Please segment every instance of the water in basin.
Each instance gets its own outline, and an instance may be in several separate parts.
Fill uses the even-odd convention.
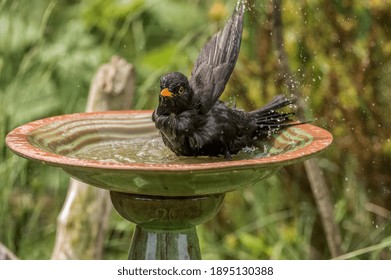
[[[114,116],[109,115],[84,119],[77,119],[58,121],[54,123],[45,125],[35,130],[29,137],[29,142],[42,149],[53,153],[75,158],[127,164],[128,163],[199,163],[223,161],[224,157],[179,157],[172,153],[164,144],[148,115],[142,116],[128,116],[124,115]],[[273,135],[268,139],[259,143],[258,147],[250,147],[244,149],[236,155],[233,155],[233,160],[251,159],[270,156],[289,151],[293,151],[308,144],[312,141],[312,136],[303,134],[299,128],[292,127],[277,135]]]

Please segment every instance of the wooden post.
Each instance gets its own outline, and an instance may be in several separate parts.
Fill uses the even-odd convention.
[[[19,259],[14,255],[14,253],[9,250],[5,245],[0,242],[0,260],[15,260]]]
[[[57,220],[57,231],[54,249],[52,255],[52,259],[102,259],[102,254],[104,237],[107,231],[108,227],[109,218],[112,208],[108,191],[90,186],[71,178],[67,196],[65,202]],[[133,66],[123,59],[115,55],[109,63],[102,65],[98,70],[92,82],[89,93],[86,111],[89,112],[96,111],[119,110],[130,109],[135,89],[135,78]]]

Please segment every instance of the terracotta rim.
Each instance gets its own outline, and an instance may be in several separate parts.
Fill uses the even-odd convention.
[[[242,167],[263,165],[264,166],[277,165],[287,161],[287,163],[319,153],[330,145],[333,139],[332,135],[327,131],[314,125],[304,124],[296,126],[313,137],[313,141],[304,147],[297,150],[263,158],[238,160],[227,161],[222,158],[222,162],[204,163],[172,163],[164,164],[130,163],[123,163],[105,162],[94,160],[79,159],[65,156],[49,152],[41,149],[34,146],[28,141],[28,137],[32,131],[55,121],[85,118],[89,116],[127,114],[152,114],[152,110],[133,110],[131,111],[113,111],[82,113],[71,114],[51,117],[31,122],[16,128],[7,135],[6,140],[7,146],[15,153],[25,158],[40,161],[47,164],[62,167],[97,169],[152,171],[160,171],[173,172],[203,170],[212,170],[226,168],[238,168]]]

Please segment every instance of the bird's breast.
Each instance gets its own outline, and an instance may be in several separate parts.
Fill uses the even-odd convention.
[[[175,137],[177,134],[177,119],[175,115],[173,114],[169,114],[171,115],[163,116],[159,117],[157,122],[158,126],[158,129],[163,132],[168,137]]]

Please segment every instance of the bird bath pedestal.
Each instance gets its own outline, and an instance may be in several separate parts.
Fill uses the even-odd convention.
[[[118,213],[124,218],[136,224],[128,259],[202,259],[195,227],[213,218],[220,208],[226,192],[237,190],[250,186],[271,175],[286,165],[299,162],[314,156],[331,144],[332,138],[330,133],[313,125],[305,124],[290,127],[260,143],[259,148],[246,153],[235,155],[231,161],[220,158],[179,158],[171,154],[162,143],[151,119],[151,111],[115,111],[111,112],[84,113],[58,116],[32,122],[17,128],[8,134],[6,142],[10,149],[17,154],[28,159],[40,161],[45,164],[59,167],[76,179],[96,187],[109,190],[112,202]]]

